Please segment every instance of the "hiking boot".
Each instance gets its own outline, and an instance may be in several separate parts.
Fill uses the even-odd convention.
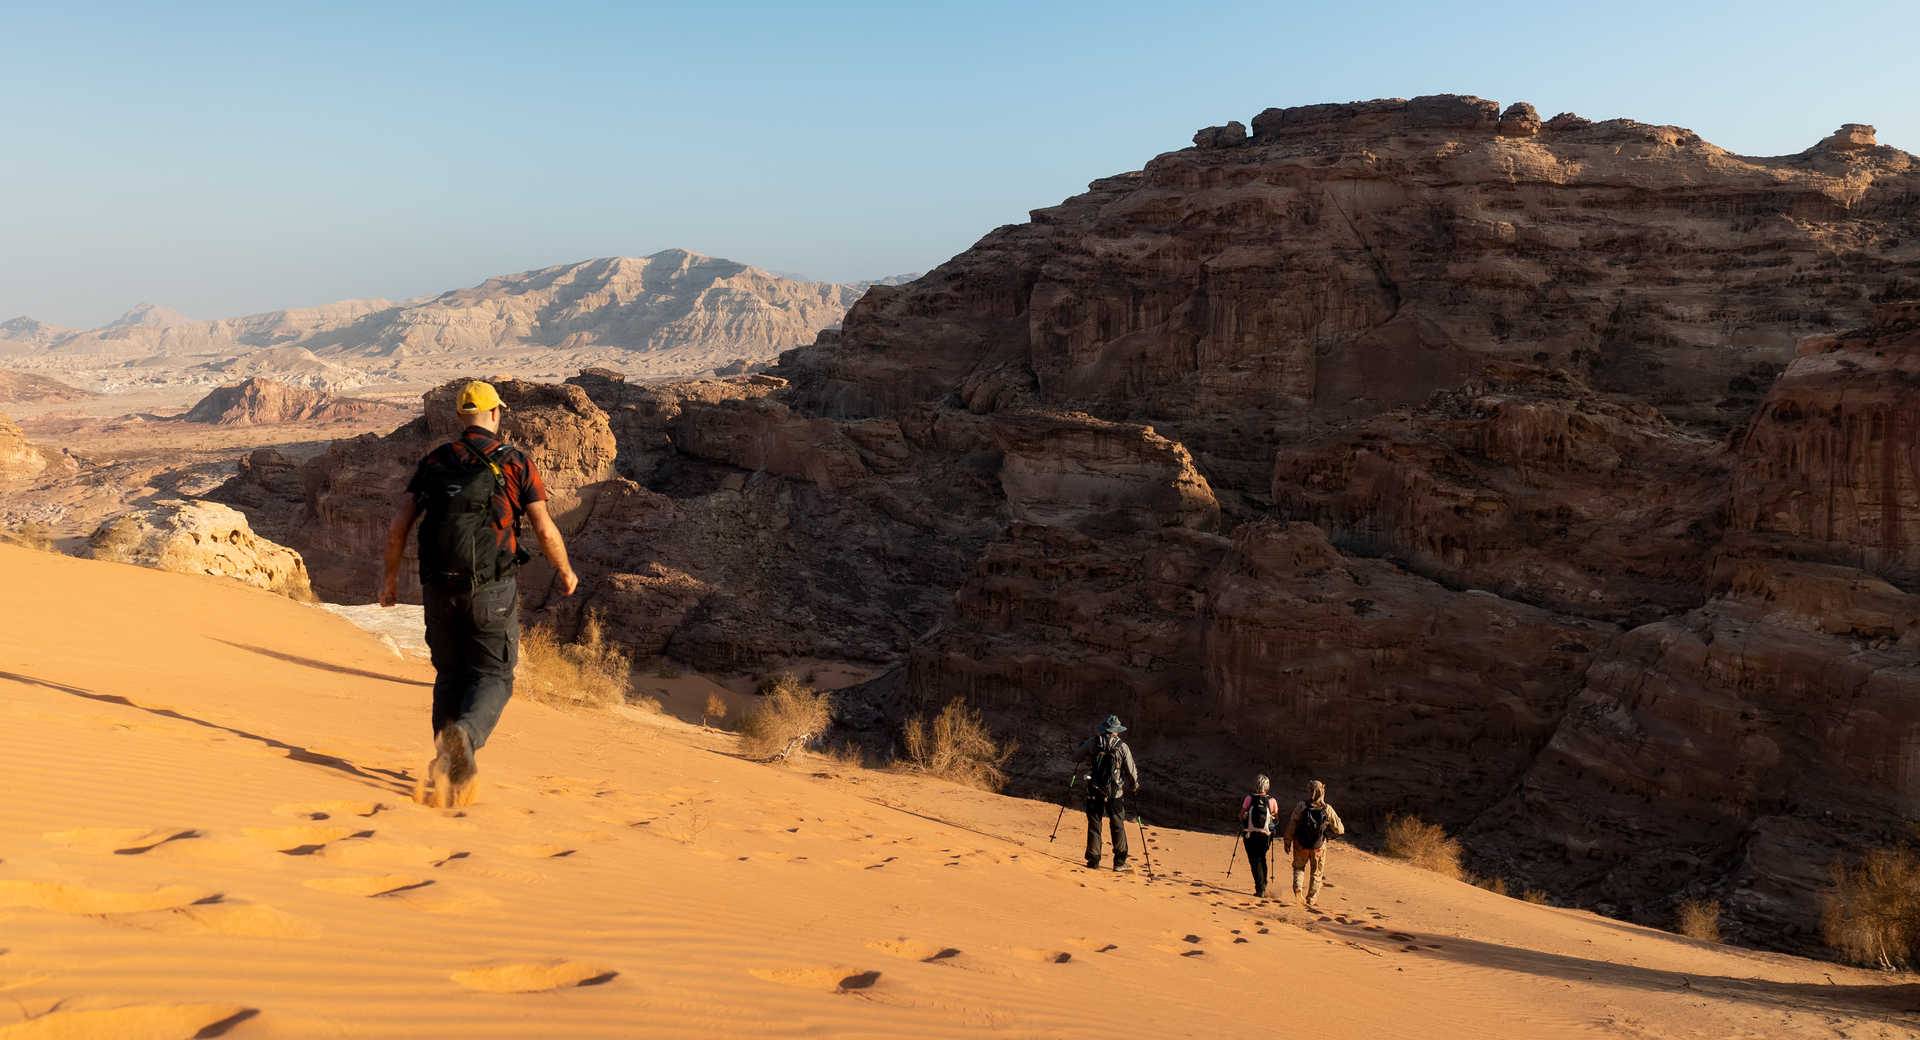
[[[1100,868],[1101,864],[1100,860],[1096,859],[1088,859],[1086,862],[1086,868],[1096,870]]]
[[[1132,868],[1126,861],[1116,861],[1113,867],[1115,872],[1131,872]]]
[[[435,764],[444,763],[447,777],[450,783],[456,787],[463,785],[471,780],[476,771],[473,750],[465,727],[454,722],[442,729],[436,736],[436,747],[439,753]]]

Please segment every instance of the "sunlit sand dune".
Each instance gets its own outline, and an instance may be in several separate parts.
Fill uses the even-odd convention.
[[[1057,808],[814,759],[772,767],[737,758],[731,737],[655,715],[570,713],[517,701],[483,756],[479,800],[463,812],[424,810],[408,798],[428,754],[427,669],[330,613],[230,583],[0,548],[0,971],[0,1038],[103,1037],[970,1036],[1663,1037],[1912,1036],[1920,991],[1911,979],[1704,944],[1572,911],[1528,904],[1339,847],[1321,913],[1250,897],[1223,836],[1152,830],[1153,876],[1087,872],[1077,864],[1078,819],[1047,841]]]

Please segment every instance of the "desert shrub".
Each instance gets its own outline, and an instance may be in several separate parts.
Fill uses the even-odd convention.
[[[855,743],[849,742],[829,748],[824,754],[840,769],[850,771],[867,768],[867,758],[861,747]]]
[[[1506,896],[1510,894],[1510,889],[1508,883],[1504,877],[1495,876],[1495,877],[1476,879],[1472,882],[1477,886],[1487,890],[1497,895]]]
[[[0,542],[42,552],[57,552],[51,528],[44,524],[29,522],[13,528],[0,529]]]
[[[827,694],[808,688],[792,675],[783,674],[761,682],[765,692],[762,701],[741,721],[742,748],[753,757],[783,760],[798,750],[816,742],[825,735],[831,720],[831,700]]]
[[[724,720],[728,713],[728,707],[726,701],[716,692],[710,692],[707,696],[703,709],[701,724],[705,727],[714,721]]]
[[[931,722],[921,715],[908,720],[903,733],[907,763],[917,771],[984,790],[998,791],[1006,781],[1004,768],[1016,749],[1014,745],[1000,746],[987,728],[980,713],[968,707],[963,698],[955,698]]]
[[[1384,830],[1384,851],[1388,855],[1449,878],[1459,879],[1463,876],[1460,843],[1447,835],[1439,825],[1431,824],[1409,815],[1388,816]]]
[[[1543,891],[1532,888],[1525,888],[1519,897],[1525,902],[1537,905],[1551,905],[1547,894]]]
[[[521,640],[515,690],[534,700],[554,705],[606,707],[627,703],[632,693],[632,663],[629,653],[607,639],[597,614],[589,614],[575,642],[562,642],[552,628],[544,625],[528,628]]]
[[[1826,896],[1823,909],[1823,931],[1826,942],[1850,961],[1892,969],[1920,963],[1920,859],[1908,848],[1870,850],[1857,865],[1835,867],[1834,889]]]
[[[1721,941],[1719,925],[1721,906],[1718,901],[1689,898],[1681,902],[1676,910],[1675,931],[1690,938],[1713,942]]]

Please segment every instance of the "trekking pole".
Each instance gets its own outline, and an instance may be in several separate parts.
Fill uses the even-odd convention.
[[[1064,817],[1064,813],[1071,799],[1071,794],[1079,779],[1077,773],[1070,778],[1067,790],[1068,796],[1062,803],[1053,831],[1049,838],[1050,843],[1054,842]]]
[[[1233,850],[1230,854],[1230,861],[1226,876],[1230,878],[1233,865],[1237,856],[1238,849],[1240,845],[1240,839],[1236,835],[1233,840]]]
[[[1151,846],[1145,828],[1143,816],[1136,813],[1135,821],[1141,835],[1141,843],[1146,865],[1147,878],[1150,882],[1154,877],[1151,862]]]

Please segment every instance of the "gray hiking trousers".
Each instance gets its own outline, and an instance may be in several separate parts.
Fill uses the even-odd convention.
[[[1086,802],[1087,828],[1086,861],[1090,867],[1098,867],[1102,858],[1102,820],[1111,833],[1114,867],[1119,868],[1126,863],[1129,853],[1125,824],[1124,800],[1119,797],[1090,799]]]
[[[518,594],[516,579],[509,577],[476,587],[427,585],[423,587],[427,641],[436,675],[433,691],[432,723],[436,735],[448,725],[463,725],[475,750],[486,744],[512,694],[519,645]]]

